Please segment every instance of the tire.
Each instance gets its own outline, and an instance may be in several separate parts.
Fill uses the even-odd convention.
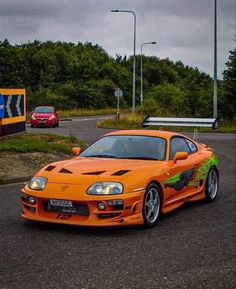
[[[219,178],[217,170],[215,168],[211,168],[208,173],[205,186],[205,190],[206,200],[209,202],[213,202],[217,196],[219,183]]]
[[[35,125],[31,124],[31,128],[34,128],[34,126]]]
[[[147,188],[144,196],[142,213],[144,222],[144,227],[149,228],[150,228],[156,225],[160,217],[161,213],[161,208],[162,202],[161,191],[159,187],[155,184],[150,184]]]

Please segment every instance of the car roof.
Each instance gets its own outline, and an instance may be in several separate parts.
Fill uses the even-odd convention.
[[[156,130],[144,130],[139,129],[141,130],[120,130],[111,132],[107,134],[106,135],[106,136],[111,135],[132,135],[143,136],[147,136],[160,137],[168,139],[172,137],[173,136],[184,136],[175,132],[168,131]]]

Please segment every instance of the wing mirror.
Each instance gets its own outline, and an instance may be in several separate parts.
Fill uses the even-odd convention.
[[[186,152],[176,152],[176,153],[173,160],[175,164],[178,160],[182,160],[187,159],[188,155],[188,153]]]
[[[73,147],[72,149],[72,153],[74,156],[78,156],[80,154],[81,150],[81,148],[79,147]]]

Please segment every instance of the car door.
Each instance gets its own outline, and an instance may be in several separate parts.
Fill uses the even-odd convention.
[[[171,139],[170,144],[170,155],[169,153],[170,168],[168,173],[168,177],[165,182],[165,186],[169,200],[172,200],[180,198],[195,192],[198,185],[197,179],[198,167],[199,163],[198,162],[198,156],[197,158],[198,151],[197,147],[194,143],[183,137],[176,136]],[[177,152],[187,152],[189,156],[185,159],[177,160],[176,162],[172,162],[176,153]]]

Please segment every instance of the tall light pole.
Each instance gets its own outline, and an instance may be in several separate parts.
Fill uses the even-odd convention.
[[[133,14],[134,18],[134,40],[133,57],[133,86],[132,103],[132,113],[135,113],[135,69],[136,71],[135,64],[135,56],[136,52],[135,54],[136,48],[136,15],[133,11],[125,10],[121,10],[115,9],[117,10],[111,10],[111,12],[120,12],[129,13]]]
[[[217,118],[217,0],[215,0],[214,3],[214,86],[213,103],[213,117]]]
[[[141,83],[140,92],[140,96],[141,108],[143,105],[143,68],[142,53],[142,49],[144,45],[152,44],[156,44],[156,42],[144,42],[146,43],[142,43],[141,46],[141,67],[140,72],[141,80],[140,84]]]

